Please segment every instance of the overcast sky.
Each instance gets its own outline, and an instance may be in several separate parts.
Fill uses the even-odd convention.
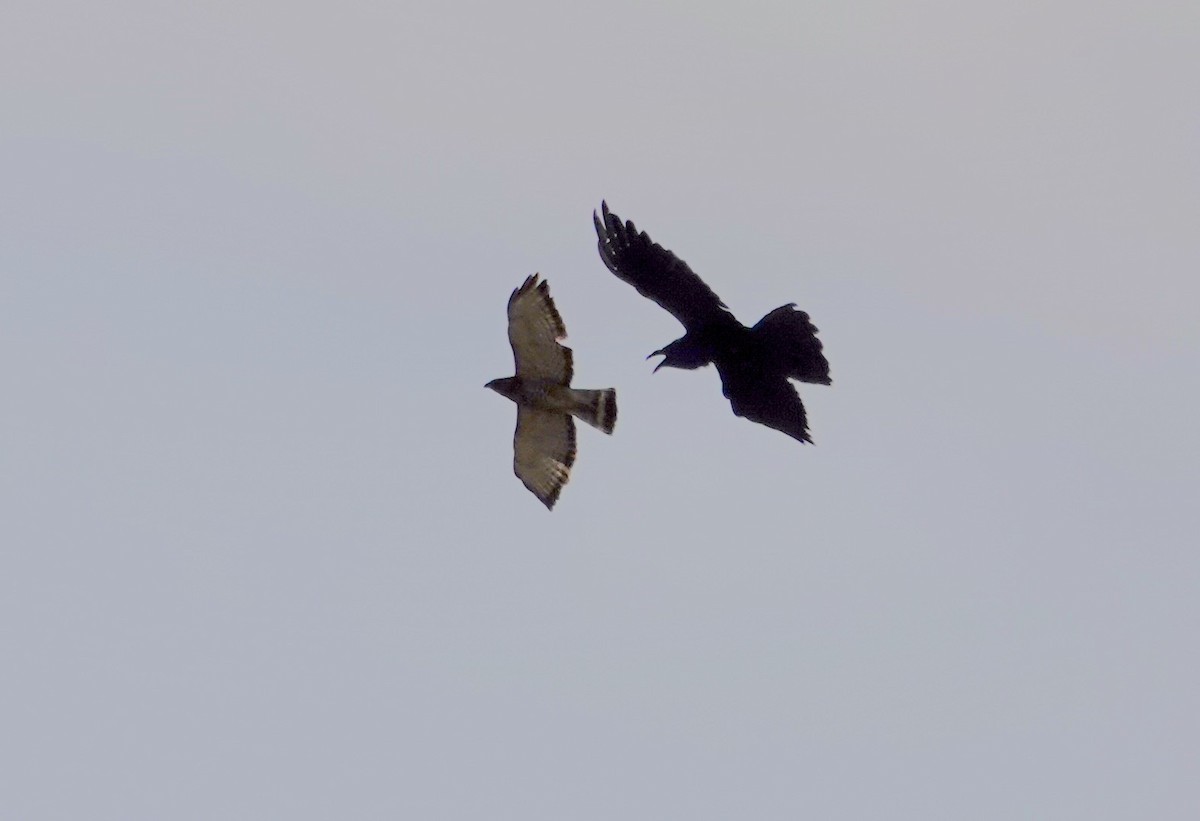
[[[1200,6],[1182,2],[531,2],[153,3],[14,0],[5,6],[0,41],[0,816],[26,821],[247,819],[1193,819],[1200,816],[1200,426],[1200,284]],[[603,268],[590,220],[601,199],[688,262],[747,324],[788,301],[811,313],[832,366],[833,387],[802,385],[815,447],[732,416],[714,370],[652,372],[644,356],[680,335],[676,321]],[[481,386],[512,371],[504,309],[510,291],[535,270],[548,279],[575,349],[577,387],[617,387],[621,417],[612,438],[582,427],[576,470],[551,514],[511,474],[514,406]]]

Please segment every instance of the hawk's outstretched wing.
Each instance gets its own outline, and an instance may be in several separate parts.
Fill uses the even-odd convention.
[[[567,386],[573,377],[573,362],[571,350],[556,341],[566,336],[565,326],[549,294],[547,282],[538,280],[539,275],[534,273],[521,286],[513,291],[508,303],[508,335],[514,354],[516,377],[525,380],[545,379]]]
[[[569,477],[570,470],[576,455],[576,436],[574,422],[568,414],[543,410],[527,405],[518,405],[517,425],[514,437],[514,472],[531,492],[546,505],[548,509],[552,509]]]
[[[723,324],[736,321],[720,298],[678,257],[650,239],[644,231],[639,233],[632,221],[622,222],[619,217],[609,211],[606,202],[602,202],[602,216],[593,215],[600,256],[611,272],[636,288],[639,293],[655,302],[678,319],[689,332],[714,323]]]

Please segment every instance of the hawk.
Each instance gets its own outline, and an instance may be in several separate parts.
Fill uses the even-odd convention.
[[[686,335],[647,356],[664,356],[654,370],[665,366],[690,370],[714,363],[734,414],[783,432],[799,441],[811,443],[803,403],[789,379],[825,385],[831,384],[829,366],[808,315],[790,303],[770,312],[751,328],[741,325],[723,302],[682,260],[638,230],[632,221],[623,222],[602,202],[601,215],[593,214],[600,256],[610,271],[673,315],[685,327]]]
[[[518,407],[514,444],[514,473],[548,509],[552,509],[569,477],[576,453],[576,435],[573,417],[577,417],[607,434],[612,434],[617,418],[616,389],[585,390],[570,388],[573,371],[572,350],[557,342],[566,336],[565,326],[549,294],[548,283],[534,274],[512,293],[508,302],[508,334],[515,361],[515,376],[491,380],[485,386],[512,400]]]

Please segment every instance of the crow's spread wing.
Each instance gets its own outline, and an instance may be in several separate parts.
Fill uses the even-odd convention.
[[[794,387],[785,376],[778,374],[768,374],[756,368],[723,367],[718,364],[724,395],[729,399],[733,412],[737,415],[780,431],[802,442],[812,442],[808,432],[804,405]]]
[[[602,201],[601,216],[593,214],[600,256],[610,271],[676,317],[689,332],[711,324],[735,321],[723,302],[685,263],[671,252],[651,240],[645,232],[638,232],[632,221],[622,222],[618,216],[610,212],[606,203]]]
[[[572,351],[557,341],[566,336],[565,325],[549,294],[547,281],[538,281],[538,274],[534,274],[512,293],[508,302],[509,338],[514,355],[516,376],[528,380],[550,380],[563,385],[569,384],[573,374]]]
[[[576,436],[574,422],[568,414],[543,410],[519,404],[516,429],[514,437],[514,472],[534,495],[545,504],[548,509],[552,509],[568,479],[576,452]]]

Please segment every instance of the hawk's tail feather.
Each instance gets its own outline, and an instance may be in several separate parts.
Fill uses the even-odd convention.
[[[572,410],[573,415],[592,426],[606,433],[611,434],[615,426],[617,418],[616,390],[612,388],[594,390],[580,389],[572,389],[572,394],[577,406]]]

